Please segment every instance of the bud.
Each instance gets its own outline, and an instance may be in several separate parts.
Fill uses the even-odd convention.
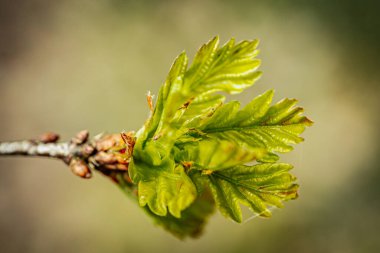
[[[77,135],[73,138],[72,138],[71,142],[75,144],[82,144],[86,142],[89,136],[89,131],[87,130],[83,130],[76,134]]]
[[[110,135],[106,135],[104,136],[96,142],[96,149],[99,151],[106,151],[113,148],[118,145],[122,140],[119,134],[110,134]]]
[[[83,160],[75,159],[75,158],[71,160],[69,166],[71,170],[74,174],[78,176],[87,179],[92,177],[91,170],[90,170],[87,165]]]
[[[60,136],[58,134],[51,132],[47,132],[45,133],[41,135],[40,135],[38,140],[43,143],[54,143],[58,140]]]
[[[95,148],[92,146],[88,144],[85,144],[82,148],[83,155],[86,157],[90,156],[93,152],[94,153]]]

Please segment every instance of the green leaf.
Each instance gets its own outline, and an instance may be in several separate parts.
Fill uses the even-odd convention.
[[[197,197],[195,201],[187,208],[183,211],[180,218],[175,217],[170,214],[163,216],[159,216],[151,212],[149,208],[145,208],[146,213],[153,218],[156,224],[162,227],[177,237],[183,239],[188,236],[193,238],[197,238],[201,235],[209,217],[213,213],[215,208],[215,204],[213,198],[210,193],[206,191]]]
[[[200,186],[197,186],[199,193],[197,197],[191,205],[182,211],[180,219],[168,213],[166,216],[159,216],[152,212],[147,205],[143,209],[149,217],[150,216],[154,220],[156,224],[162,227],[180,239],[184,239],[186,237],[190,237],[195,238],[201,235],[208,219],[215,210],[215,203],[210,191],[204,189]],[[135,185],[130,182],[127,175],[123,175],[123,173],[116,173],[111,176],[122,191],[133,201],[137,201],[137,198],[135,189]]]
[[[299,107],[294,107],[297,101],[293,99],[285,99],[270,107],[273,95],[273,91],[269,91],[254,99],[243,109],[239,110],[240,105],[238,101],[233,101],[222,106],[209,118],[203,123],[197,131],[202,133],[204,137],[212,138],[220,140],[227,140],[232,142],[236,142],[241,145],[247,145],[252,148],[260,148],[264,149],[268,152],[289,152],[294,148],[290,145],[304,141],[299,135],[304,131],[306,127],[311,125],[312,121],[302,115],[303,109]],[[275,154],[271,154],[272,158]]]
[[[231,102],[218,107],[212,115],[208,117],[202,117],[197,123],[200,127],[192,129],[176,140],[175,146],[175,156],[176,162],[192,162],[198,169],[219,170],[250,162],[255,160],[261,162],[275,162],[280,158],[272,152],[286,152],[292,150],[291,144],[297,143],[303,140],[299,135],[304,131],[305,127],[313,123],[302,115],[303,109],[299,107],[294,107],[295,100],[286,99],[270,107],[273,95],[273,91],[269,91],[253,99],[247,106],[240,110],[240,103],[236,101]]]
[[[147,205],[154,214],[162,216],[167,216],[167,208],[171,215],[177,218],[181,218],[181,211],[185,209],[193,202],[197,195],[196,188],[191,180],[184,171],[183,167],[180,165],[176,168],[174,173],[158,170],[151,174],[149,178],[145,178],[138,183],[138,197],[140,206],[144,206]]]
[[[173,64],[163,87],[161,88],[156,106],[153,114],[146,124],[144,129],[140,135],[144,139],[144,143],[154,137],[159,138],[162,136],[176,136],[175,131],[182,127],[186,127],[185,121],[197,111],[197,115],[207,114],[214,108],[224,101],[224,97],[220,95],[209,95],[218,91],[224,91],[230,93],[237,93],[252,85],[258,79],[261,74],[257,69],[260,64],[259,60],[255,59],[258,53],[257,46],[259,41],[244,41],[236,45],[233,38],[227,44],[218,50],[219,38],[216,37],[203,46],[198,52],[189,70],[186,71],[188,59],[185,53],[180,54]]]
[[[220,170],[209,173],[196,172],[192,174],[192,180],[202,180],[205,185],[209,186],[216,202],[218,208],[223,215],[232,219],[237,222],[242,222],[242,215],[240,203],[246,205],[254,212],[263,217],[270,217],[271,213],[267,206],[283,207],[282,201],[297,198],[297,193],[298,185],[294,183],[295,177],[287,172],[293,167],[288,164],[278,164],[266,163],[252,166],[239,165],[228,169]]]
[[[224,91],[232,94],[241,92],[246,88],[250,86],[261,76],[261,72],[256,71],[260,64],[260,60],[255,59],[259,51],[256,48],[258,44],[258,40],[248,41],[243,41],[235,45],[235,41],[233,38],[218,50],[219,38],[216,37],[200,48],[195,58],[193,63],[185,75],[185,82],[184,87],[185,91],[197,94],[212,93],[218,91]]]

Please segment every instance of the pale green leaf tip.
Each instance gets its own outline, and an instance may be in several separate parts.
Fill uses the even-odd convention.
[[[271,89],[267,91],[263,94],[270,96],[272,99],[275,93],[275,90],[273,89]]]
[[[256,55],[259,53],[259,49],[257,49],[260,43],[260,40],[258,39],[253,39],[255,40],[251,40],[250,42],[253,46],[253,50],[257,52]]]
[[[260,39],[254,39],[253,42],[254,42],[256,47],[260,44]]]
[[[260,79],[263,74],[263,71],[256,71],[256,73],[255,71],[256,75],[254,79],[254,83],[255,82]]]
[[[312,126],[314,123],[315,122],[310,119],[306,117],[305,117],[304,121],[303,121],[306,126]]]
[[[187,59],[188,58],[185,50],[184,50],[177,56],[176,60],[178,59],[182,59],[180,60],[184,59],[182,58]]]
[[[168,208],[167,208],[169,213],[176,218],[180,219],[181,217],[181,210],[180,210],[177,208],[172,207],[169,205],[168,204]],[[167,215],[166,213],[165,216]]]
[[[215,35],[209,42],[209,43],[206,44],[218,44],[220,40],[219,35]]]
[[[241,214],[238,216],[232,217],[232,220],[238,223],[242,223],[243,221],[242,215]]]

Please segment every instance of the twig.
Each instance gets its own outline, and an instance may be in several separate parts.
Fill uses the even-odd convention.
[[[78,146],[66,142],[64,143],[40,143],[33,141],[18,141],[14,142],[4,142],[0,143],[0,155],[13,155],[36,156],[44,156],[54,158],[63,159],[67,157],[71,154],[80,154],[80,149],[78,149]]]
[[[61,160],[68,164],[73,173],[83,178],[91,178],[91,170],[98,170],[115,181],[120,181],[120,174],[125,181],[123,184],[131,184],[127,171],[131,157],[135,140],[133,131],[129,133],[101,135],[89,140],[89,134],[87,130],[83,130],[73,137],[70,141],[57,143],[60,135],[53,133],[45,133],[35,140],[29,140],[10,142],[0,142],[0,155],[6,155],[11,156],[15,155],[39,157],[47,157]]]

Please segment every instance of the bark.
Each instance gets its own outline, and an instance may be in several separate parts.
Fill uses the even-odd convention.
[[[12,155],[35,156],[44,156],[53,158],[62,159],[63,160],[71,155],[80,155],[81,151],[77,146],[72,144],[68,142],[62,143],[40,143],[33,141],[17,141],[13,142],[0,142],[0,155]]]

